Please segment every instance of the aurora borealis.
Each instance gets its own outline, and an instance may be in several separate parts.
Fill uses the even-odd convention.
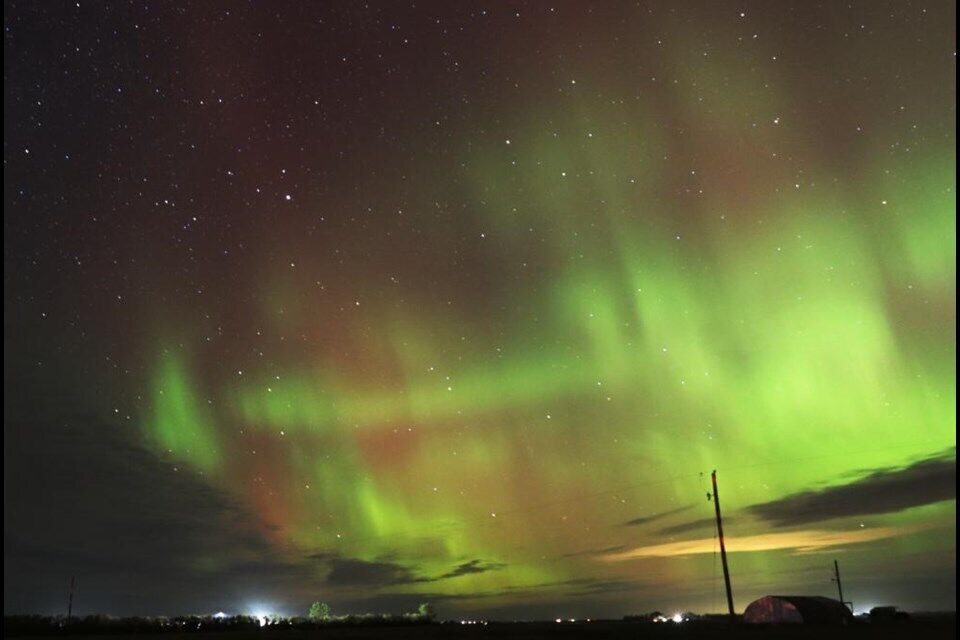
[[[431,600],[443,614],[542,617],[723,609],[708,474],[718,469],[736,606],[775,591],[833,596],[832,560],[839,557],[854,607],[887,603],[926,609],[955,607],[956,284],[955,13],[954,3],[463,3],[95,5],[5,4],[4,285],[5,611],[58,610],[65,580],[79,574],[85,610],[127,613],[271,608],[294,614],[321,598],[338,611],[396,609]]]

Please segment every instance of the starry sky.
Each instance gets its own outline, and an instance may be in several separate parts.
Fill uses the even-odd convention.
[[[708,477],[717,469],[737,609],[770,592],[833,596],[832,561],[839,558],[846,594],[858,611],[880,603],[921,610],[956,607],[956,39],[954,2],[210,2],[81,2],[4,2],[4,612],[63,612],[71,575],[79,581],[75,611],[126,614],[271,611],[301,615],[312,600],[327,600],[335,613],[407,610],[430,600],[442,616],[545,617],[725,609]]]

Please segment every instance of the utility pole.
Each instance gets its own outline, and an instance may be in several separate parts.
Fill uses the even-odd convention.
[[[71,576],[68,599],[67,623],[69,623],[72,615],[72,610],[75,588],[76,576]]]
[[[837,585],[840,602],[844,605],[849,607],[852,612],[852,603],[845,602],[843,594],[839,568],[838,562],[835,558],[834,563],[834,580]]]
[[[732,619],[735,615],[734,606],[729,572],[722,524],[721,510],[718,493],[717,484],[716,469],[711,474],[713,492],[712,497],[714,503],[722,565],[724,576],[728,608],[728,612]]]

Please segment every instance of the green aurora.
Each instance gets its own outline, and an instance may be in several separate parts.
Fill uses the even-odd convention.
[[[736,608],[771,592],[833,596],[832,563],[838,559],[853,606],[956,607],[956,2],[742,2],[419,2],[415,3],[10,3],[5,8],[5,561],[5,612],[62,612],[69,575],[82,585],[76,611],[147,615],[264,610],[303,615],[314,600],[329,603],[334,613],[412,609],[429,600],[443,617],[523,619],[725,610],[709,474],[717,469]]]
[[[289,553],[334,553],[371,562],[386,558],[434,577],[473,557],[499,568],[431,582],[437,593],[495,597],[506,589],[548,599],[584,575],[614,581],[642,574],[657,577],[704,607],[719,609],[711,554],[614,560],[589,550],[642,548],[668,541],[712,538],[711,526],[667,536],[659,527],[622,527],[631,517],[676,512],[660,524],[710,518],[702,473],[719,468],[732,540],[772,530],[746,507],[866,475],[864,470],[899,466],[955,446],[955,155],[946,145],[909,162],[887,157],[856,182],[808,170],[801,177],[771,149],[814,155],[803,146],[819,134],[801,119],[787,120],[789,98],[770,90],[765,121],[745,131],[739,110],[699,82],[714,73],[700,68],[676,90],[688,137],[724,151],[709,151],[681,177],[666,174],[671,145],[653,124],[665,116],[638,101],[552,113],[546,105],[515,115],[512,136],[462,148],[464,185],[474,203],[472,269],[479,271],[485,299],[465,313],[431,312],[429,285],[415,281],[391,287],[360,277],[352,316],[331,317],[332,305],[297,275],[280,268],[252,297],[264,302],[254,313],[258,335],[301,336],[295,349],[273,342],[274,363],[202,381],[191,366],[190,338],[164,349],[156,364],[154,413],[143,425],[171,456],[209,475],[210,481],[246,499]],[[897,513],[839,518],[815,527],[839,534],[837,540],[804,553],[846,552],[852,576],[919,549],[953,550],[943,531],[954,527],[955,502],[946,501]],[[734,553],[731,560],[740,604],[792,572],[822,572],[801,550],[811,527],[804,525],[771,550]],[[434,233],[426,244],[429,253],[455,252],[460,241]],[[684,90],[715,98],[718,109],[703,108]],[[743,180],[763,182],[743,207]],[[416,581],[387,587],[398,592],[423,590]],[[633,588],[649,599],[659,587]],[[201,383],[209,404],[190,391]],[[598,81],[597,94],[617,93]]]

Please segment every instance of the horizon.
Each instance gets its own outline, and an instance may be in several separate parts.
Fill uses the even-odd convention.
[[[426,601],[444,618],[616,618],[645,611],[727,611],[712,471],[716,473],[734,609],[771,593],[838,596],[834,561],[853,609],[889,604],[908,611],[956,611],[956,3],[810,2],[452,3],[4,3],[4,612],[65,613],[72,580],[74,614],[275,608],[294,615],[319,600],[342,612],[412,611]]]
[[[332,613],[328,618],[320,620],[311,619],[307,613],[286,614],[262,611],[234,612],[215,611],[217,612],[119,616],[103,612],[71,615],[70,619],[82,619],[92,617],[104,617],[115,620],[140,619],[152,620],[186,618],[210,618],[218,620],[252,619],[260,621],[260,627],[297,620],[319,625],[334,624],[352,617],[374,616],[398,617],[417,613],[413,611],[354,612]],[[655,609],[625,614],[619,617],[584,617],[580,618],[558,615],[552,618],[511,618],[459,617],[445,618],[437,615],[431,622],[440,623],[474,624],[501,623],[551,623],[555,624],[572,623],[635,621],[658,614],[665,619],[660,622],[695,622],[699,620],[721,621],[730,617],[726,612],[703,612],[680,610],[666,612]],[[870,617],[870,609],[889,608],[915,616],[938,615],[956,615],[956,609],[932,610],[907,610],[895,605],[870,605],[862,609],[850,612],[857,618]],[[67,614],[5,613],[5,617],[40,617],[52,620],[67,620]],[[652,618],[644,621],[655,622]]]

